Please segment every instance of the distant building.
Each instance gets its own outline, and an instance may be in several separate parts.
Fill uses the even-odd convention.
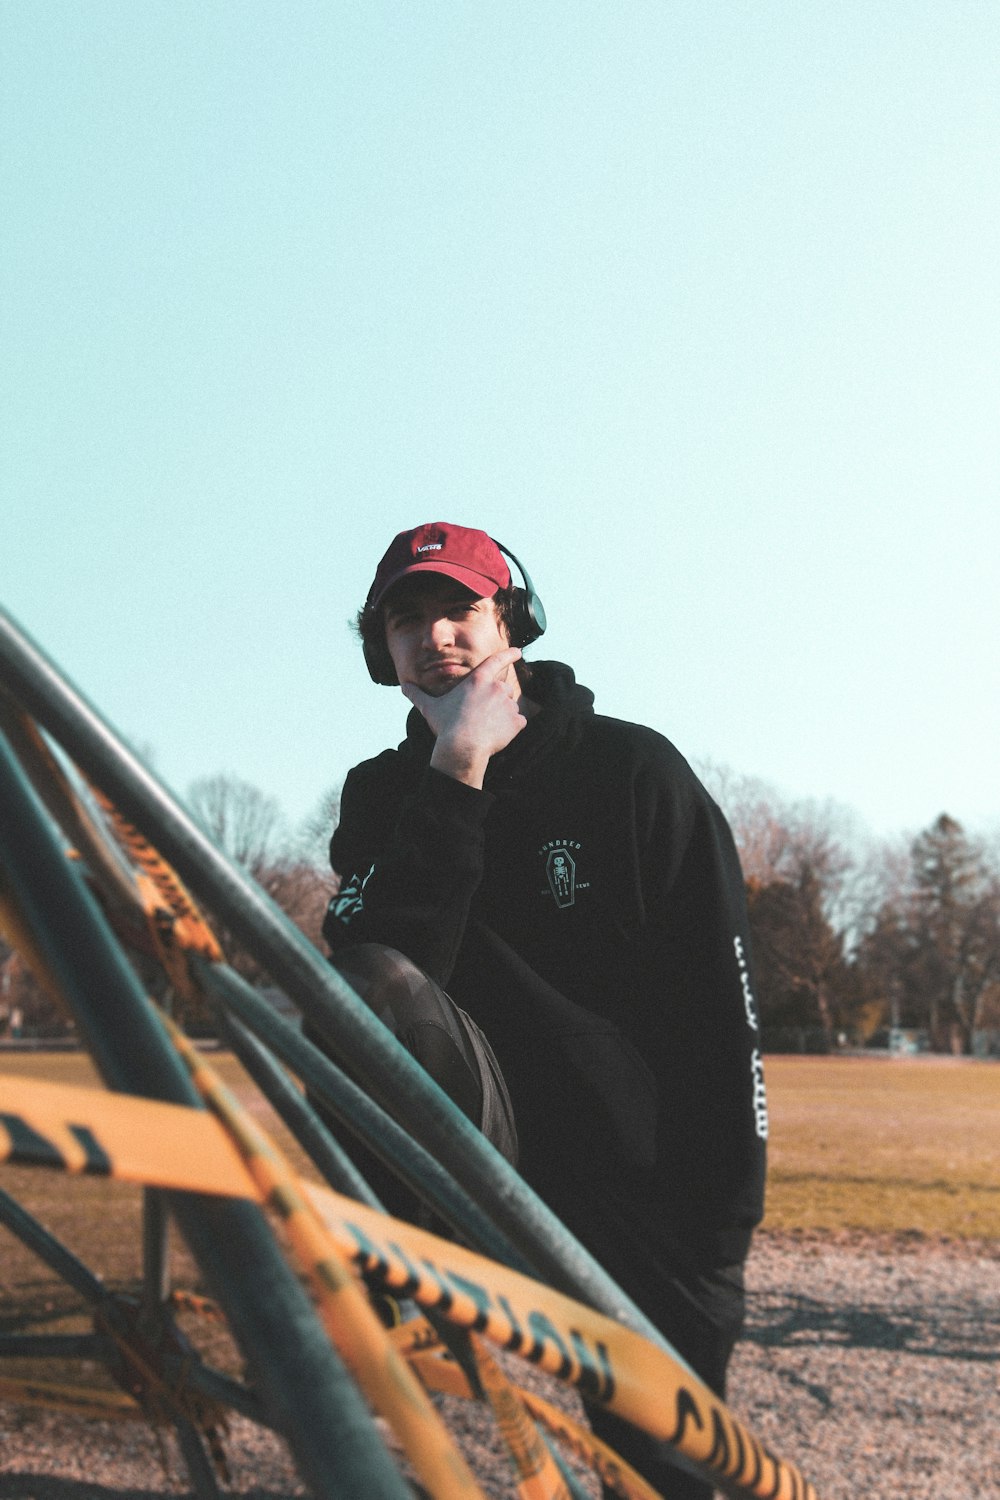
[[[1000,1058],[1000,1028],[981,1028],[974,1031],[972,1035],[972,1055],[979,1058]]]
[[[929,1033],[925,1029],[914,1028],[892,1027],[888,1034],[888,1049],[891,1055],[900,1056],[913,1055],[929,1051],[930,1047]]]

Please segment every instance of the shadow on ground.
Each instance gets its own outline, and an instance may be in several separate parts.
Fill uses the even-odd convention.
[[[854,1306],[836,1306],[802,1294],[769,1291],[750,1293],[745,1341],[764,1347],[782,1347],[812,1343],[837,1344],[851,1348],[907,1352],[936,1358],[978,1362],[1000,1362],[1000,1316],[957,1303],[941,1302],[931,1305],[887,1305],[866,1301],[862,1292]]]

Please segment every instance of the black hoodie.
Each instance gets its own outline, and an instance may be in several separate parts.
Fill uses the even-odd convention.
[[[518,1121],[522,1173],[549,1201],[595,1192],[624,1193],[649,1221],[669,1220],[671,1237],[689,1258],[707,1265],[742,1259],[762,1212],[767,1124],[757,1018],[751,987],[744,888],[736,851],[724,816],[671,743],[651,729],[594,714],[592,693],[561,663],[532,663],[528,695],[543,708],[489,765],[482,791],[429,768],[434,738],[419,712],[410,712],[404,744],[352,769],[343,787],[341,820],[331,842],[331,864],[344,879],[323,927],[332,950],[360,942],[380,942],[398,949],[433,977],[484,1028],[507,1078]]]

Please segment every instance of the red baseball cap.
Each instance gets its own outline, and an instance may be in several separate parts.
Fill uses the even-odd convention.
[[[418,572],[440,573],[453,579],[481,598],[490,597],[511,583],[510,570],[498,546],[484,531],[438,522],[425,524],[396,535],[380,562],[368,598],[368,608],[376,609],[390,588],[404,576]]]

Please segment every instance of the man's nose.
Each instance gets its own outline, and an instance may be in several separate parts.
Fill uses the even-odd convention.
[[[441,616],[429,616],[424,623],[424,634],[425,644],[432,649],[439,650],[451,644],[454,639],[454,628],[453,623],[446,614]]]

